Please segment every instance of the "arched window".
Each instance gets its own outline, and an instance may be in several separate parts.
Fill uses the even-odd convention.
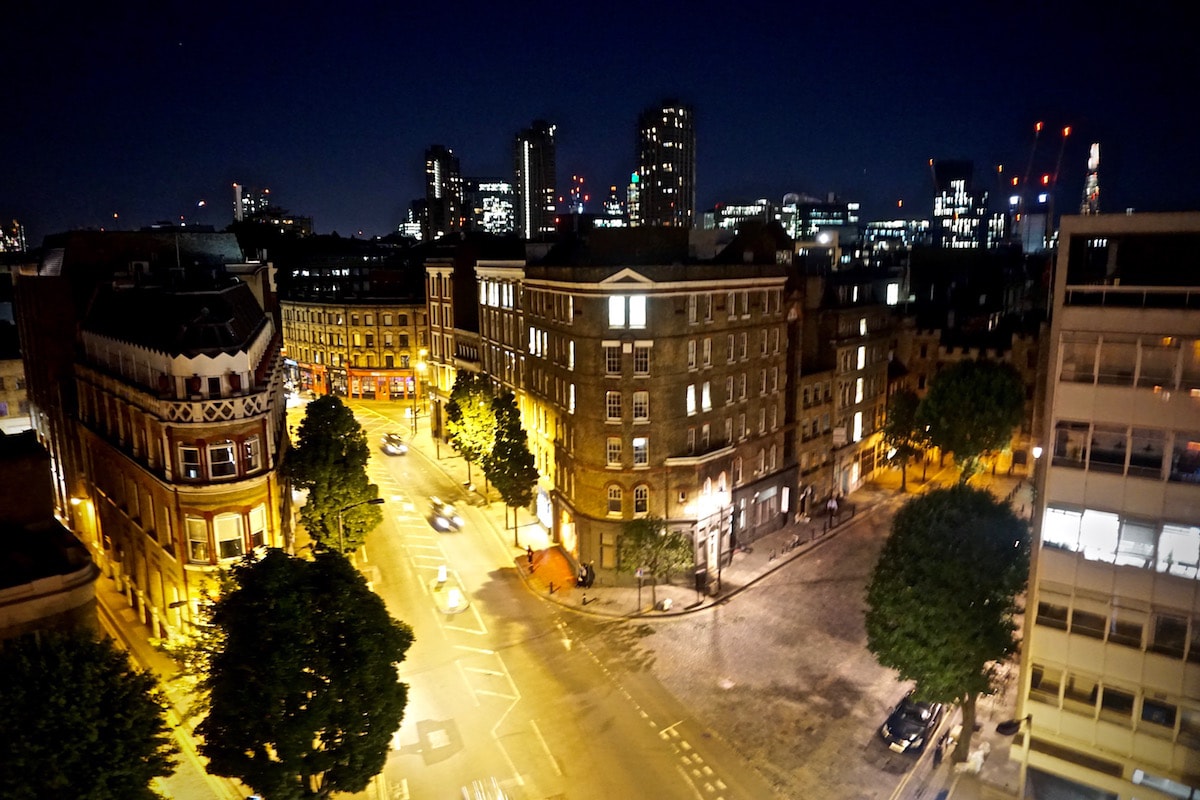
[[[648,513],[649,497],[649,488],[645,485],[639,485],[634,488],[634,511],[635,515],[644,515]]]
[[[609,515],[618,515],[622,513],[622,501],[623,497],[621,487],[617,485],[609,485],[607,492],[607,511]]]

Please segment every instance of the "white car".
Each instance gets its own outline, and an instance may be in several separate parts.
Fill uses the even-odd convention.
[[[381,449],[385,454],[394,456],[407,454],[409,448],[400,435],[396,433],[385,433],[381,440]]]

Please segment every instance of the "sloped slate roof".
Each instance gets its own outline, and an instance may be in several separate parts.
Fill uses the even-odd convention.
[[[94,333],[173,355],[189,355],[231,353],[244,350],[267,322],[267,317],[247,284],[235,283],[222,289],[209,291],[174,291],[158,287],[113,288],[105,287],[98,291],[85,317],[83,328]]]

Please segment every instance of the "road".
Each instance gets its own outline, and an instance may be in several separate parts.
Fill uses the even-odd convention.
[[[881,741],[877,731],[891,708],[907,689],[867,651],[864,618],[866,586],[891,522],[891,514],[882,510],[851,524],[811,552],[772,573],[727,604],[682,617],[659,619],[639,642],[640,657],[652,663],[651,674],[686,706],[694,709],[710,729],[721,731],[748,763],[771,780],[776,791],[787,797],[824,797],[851,800],[906,796],[910,770],[924,770],[932,750],[919,765],[916,755],[893,753]]]
[[[459,505],[466,522],[462,532],[436,533],[425,516],[430,494],[456,501],[463,494],[425,454],[414,450],[404,457],[373,456],[367,470],[387,501],[384,521],[358,555],[359,566],[394,616],[412,625],[417,639],[400,673],[410,687],[409,706],[381,781],[363,796],[379,798],[455,797],[469,781],[496,777],[511,799],[649,797],[692,799],[772,798],[772,790],[726,741],[696,719],[652,674],[653,660],[639,656],[640,627],[616,621],[598,622],[574,616],[526,591],[514,567],[512,542],[495,530],[476,507]],[[359,418],[372,444],[396,425],[385,417],[359,409]],[[449,590],[459,588],[465,601],[448,609]],[[437,588],[439,567],[446,567],[446,585]]]

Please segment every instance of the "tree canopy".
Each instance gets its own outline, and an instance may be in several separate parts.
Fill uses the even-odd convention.
[[[952,452],[962,468],[962,478],[964,482],[978,470],[980,456],[987,451],[1000,450],[1007,444],[1022,418],[1025,392],[1019,373],[1010,365],[989,360],[963,360],[943,369],[930,382],[929,390],[918,409],[918,421],[921,426],[929,425],[930,442],[944,450]]]
[[[914,456],[922,452],[927,442],[924,426],[919,423],[918,417],[919,399],[915,392],[907,388],[899,388],[889,400],[883,432],[883,439],[888,446],[895,449],[895,458],[899,460],[902,472],[901,492],[906,491],[907,487],[906,481],[908,461]]]
[[[618,543],[618,569],[631,574],[642,568],[644,576],[651,578],[652,603],[657,605],[656,592],[657,581],[668,580],[673,572],[695,565],[695,558],[692,540],[681,532],[668,530],[663,519],[649,516],[625,522]]]
[[[307,532],[321,548],[351,552],[362,546],[368,533],[382,522],[382,512],[377,505],[361,505],[342,514],[340,544],[338,513],[343,508],[378,497],[378,487],[370,483],[366,471],[369,449],[365,433],[349,408],[336,396],[326,396],[310,402],[299,428],[297,446],[288,452],[283,470],[294,486],[308,491],[307,500],[301,508],[299,517]]]
[[[5,742],[0,749],[0,796],[12,800],[38,800],[51,797],[69,797],[84,800],[147,800],[161,796],[149,786],[154,779],[173,774],[176,748],[166,718],[167,702],[153,676],[132,666],[127,655],[107,640],[99,640],[87,632],[40,632],[0,643],[0,726]]]
[[[918,696],[934,701],[962,703],[965,735],[955,756],[964,759],[969,750],[976,697],[993,689],[994,665],[1016,651],[1015,632],[1016,596],[1023,591],[1028,577],[1029,539],[1027,527],[1006,504],[995,499],[989,492],[961,485],[915,497],[896,514],[890,535],[875,566],[867,591],[866,627],[868,646],[881,665],[898,670],[901,679],[916,681]]]
[[[476,373],[458,371],[446,408],[448,441],[468,463],[468,478],[470,478],[470,466],[491,453],[496,433],[496,421],[488,379]]]
[[[214,601],[210,622],[222,632],[220,649],[212,654],[201,687],[208,695],[208,713],[195,730],[203,739],[198,749],[208,760],[211,773],[237,778],[271,800],[330,797],[334,792],[359,793],[384,768],[392,735],[400,725],[407,700],[407,685],[398,681],[396,669],[414,640],[410,626],[393,619],[348,560],[330,552],[317,553],[311,562],[272,549],[259,561],[247,559],[234,568],[235,589]]]
[[[514,509],[514,525],[516,510],[529,506],[533,499],[538,476],[534,457],[528,447],[528,437],[521,423],[519,410],[513,392],[506,392],[492,400],[492,407],[495,420],[495,438],[492,451],[483,458],[484,473],[492,485],[496,487],[507,506]]]

